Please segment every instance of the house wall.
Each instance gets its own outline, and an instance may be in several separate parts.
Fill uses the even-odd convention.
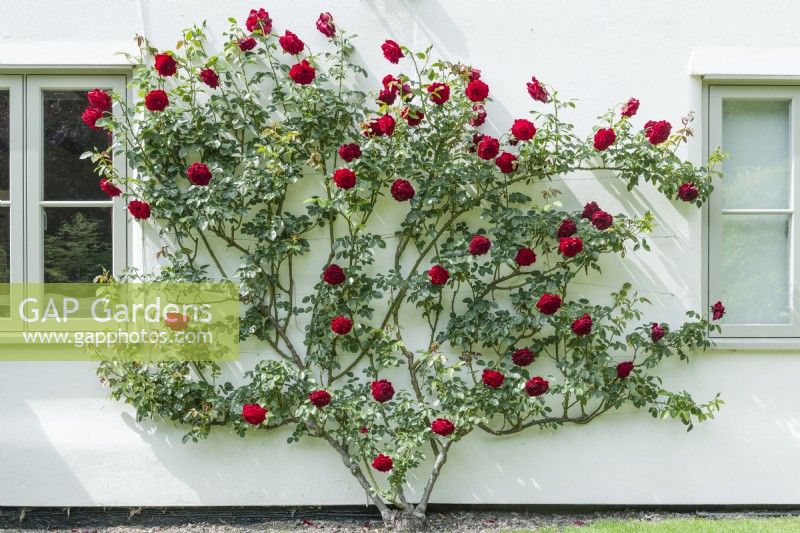
[[[666,118],[675,123],[689,111],[694,111],[696,138],[680,152],[698,163],[702,159],[702,75],[800,77],[798,30],[800,3],[771,1],[636,2],[425,0],[390,0],[371,2],[307,0],[265,3],[278,30],[291,29],[317,50],[325,44],[313,25],[320,11],[331,11],[338,24],[360,34],[358,58],[368,69],[373,84],[393,68],[381,56],[379,46],[387,37],[420,49],[432,42],[438,55],[478,66],[493,92],[486,131],[505,130],[533,106],[524,86],[533,74],[580,103],[572,118],[578,130],[588,135],[596,117],[609,106],[635,96],[643,102],[635,122]],[[646,414],[626,410],[610,414],[588,426],[551,432],[531,432],[503,439],[474,435],[455,448],[434,495],[435,502],[570,504],[800,504],[800,394],[797,387],[800,362],[796,348],[777,350],[717,350],[697,355],[689,366],[671,362],[662,370],[667,384],[707,400],[720,391],[726,403],[718,417],[687,434],[680,423],[654,420]],[[236,436],[221,430],[199,444],[182,444],[180,428],[136,421],[131,410],[107,398],[89,362],[1,362],[0,367],[0,506],[65,506],[359,504],[366,498],[330,448],[314,440],[287,446],[285,434]],[[69,3],[28,0],[0,3],[0,61],[4,65],[110,64],[115,50],[130,48],[135,33],[145,34],[160,48],[174,47],[179,29],[207,18],[211,34],[220,37],[230,15],[242,20],[253,4],[239,1],[197,0],[189,2],[73,0]],[[639,214],[649,209],[657,215],[652,254],[634,254],[623,262],[609,261],[603,277],[586,280],[577,290],[592,296],[629,280],[654,302],[646,317],[678,323],[686,310],[702,307],[702,211],[672,202],[647,186],[630,193],[608,176],[586,174],[567,177],[563,183],[565,205],[573,208],[595,199],[609,211]],[[136,257],[147,265],[153,260],[154,248],[144,243]],[[243,356],[242,366],[253,362],[252,356]]]

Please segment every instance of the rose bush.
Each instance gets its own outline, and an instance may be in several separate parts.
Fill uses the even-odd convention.
[[[388,75],[367,95],[353,81],[366,72],[351,60],[354,39],[323,12],[315,26],[329,41],[328,49],[312,53],[302,40],[303,28],[284,29],[263,9],[253,9],[242,26],[233,19],[218,53],[208,50],[204,25],[186,30],[174,51],[155,50],[144,40],[132,84],[140,99],[128,106],[120,96],[93,91],[83,120],[90,126],[109,130],[135,172],[130,178],[114,173],[107,151],[92,154],[107,195],[124,194],[131,215],[155,227],[163,239],[158,272],[125,276],[155,280],[233,280],[241,285],[241,338],[265,346],[260,360],[241,377],[225,376],[216,362],[102,363],[98,371],[114,397],[134,405],[140,418],[167,419],[188,427],[187,439],[199,440],[215,426],[228,426],[241,435],[287,427],[290,443],[306,436],[325,440],[339,455],[387,521],[399,527],[419,526],[451,447],[475,430],[495,435],[584,423],[625,405],[648,409],[654,417],[674,417],[688,426],[713,416],[721,401],[696,402],[687,392],[666,390],[653,372],[664,358],[688,356],[708,346],[709,319],[691,311],[684,325],[645,323],[639,305],[645,302],[627,283],[601,302],[578,298],[570,283],[598,267],[601,256],[648,248],[645,236],[654,223],[651,214],[638,219],[606,212],[593,201],[577,212],[562,209],[548,180],[574,172],[609,171],[630,189],[644,180],[669,197],[701,205],[711,194],[719,153],[703,168],[680,160],[674,150],[690,133],[686,123],[675,132],[665,119],[638,123],[639,100],[633,99],[604,113],[593,131],[579,132],[565,119],[575,104],[535,77],[519,83],[535,107],[529,117],[516,119],[498,139],[475,130],[476,112],[485,114],[491,87],[476,68],[433,59],[429,50],[415,52],[389,39],[367,50],[401,66],[403,73]],[[409,471],[423,468],[429,471],[415,501],[407,499]],[[423,333],[405,323],[408,316],[422,317],[429,327]],[[376,214],[384,209],[400,214],[399,222]],[[718,303],[713,318],[725,312]]]

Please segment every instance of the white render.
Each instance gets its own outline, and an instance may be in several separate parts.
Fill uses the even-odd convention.
[[[645,2],[423,0],[263,2],[196,0],[189,2],[75,0],[68,2],[0,0],[0,74],[44,69],[54,73],[80,66],[98,72],[121,61],[113,52],[133,50],[133,35],[144,34],[160,48],[174,47],[180,29],[206,18],[217,45],[230,15],[243,20],[250,8],[264,5],[279,32],[290,28],[317,51],[325,42],[313,25],[320,11],[330,11],[338,24],[360,35],[357,59],[367,67],[374,87],[384,74],[399,70],[382,59],[379,46],[387,37],[417,49],[433,44],[438,55],[479,67],[492,92],[486,131],[504,130],[534,106],[524,87],[532,74],[557,88],[562,95],[580,100],[573,121],[588,136],[596,116],[633,95],[643,102],[634,123],[668,118],[674,125],[689,111],[695,111],[695,138],[681,153],[698,164],[703,159],[703,78],[793,82],[800,80],[800,3],[732,0]],[[555,433],[531,431],[504,439],[475,434],[453,451],[432,499],[439,503],[623,504],[800,504],[800,392],[800,339],[758,350],[744,345],[697,355],[690,365],[672,362],[661,370],[667,385],[688,390],[700,400],[721,392],[726,403],[716,419],[699,425],[688,434],[679,422],[653,420],[646,412],[615,411],[584,427],[565,428]],[[181,444],[182,430],[169,424],[137,423],[131,410],[108,398],[90,363],[1,362],[0,367],[0,506],[324,505],[365,503],[365,496],[331,448],[313,439],[287,446],[285,434],[237,436],[220,429],[198,444]],[[588,295],[601,295],[629,280],[654,302],[646,317],[678,324],[686,309],[702,309],[704,292],[702,211],[670,200],[646,185],[629,194],[620,183],[603,175],[580,174],[565,179],[563,202],[573,209],[592,199],[612,213],[654,211],[658,224],[651,240],[653,251],[606,262],[605,275],[578,287]],[[152,264],[155,253],[134,230],[137,263]]]

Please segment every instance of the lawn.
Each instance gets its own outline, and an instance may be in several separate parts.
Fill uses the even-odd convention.
[[[800,517],[781,517],[777,518],[709,519],[705,518],[669,519],[658,521],[616,520],[598,520],[591,523],[559,529],[550,528],[536,529],[535,533],[559,533],[563,532],[576,533],[724,533],[771,533],[800,532]],[[523,533],[524,530],[518,530],[514,533]]]

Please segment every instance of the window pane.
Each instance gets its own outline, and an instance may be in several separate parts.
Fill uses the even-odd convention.
[[[9,200],[10,153],[10,124],[10,103],[8,91],[0,91],[0,200]]]
[[[92,282],[95,276],[102,274],[104,269],[112,271],[112,229],[111,208],[44,208],[44,266],[45,282]]]
[[[724,179],[721,183],[723,194],[723,208],[788,208],[790,199],[790,164],[791,160],[790,101],[731,99],[724,99],[722,109],[722,149],[729,156],[722,166]]]
[[[731,324],[785,324],[789,322],[788,308],[789,296],[789,259],[790,215],[722,215],[722,255],[721,259],[722,299],[726,307],[726,313],[722,321]]]
[[[109,146],[110,134],[104,131],[91,129],[82,122],[81,115],[87,106],[86,91],[44,91],[43,96],[43,119],[44,143],[43,148],[44,200],[80,200],[107,199],[98,186],[99,179],[93,172],[90,159],[80,160],[79,155],[96,147],[103,149]]]
[[[0,207],[0,318],[6,318],[10,316],[9,311],[10,292],[8,284],[10,281],[10,228],[9,207]]]

